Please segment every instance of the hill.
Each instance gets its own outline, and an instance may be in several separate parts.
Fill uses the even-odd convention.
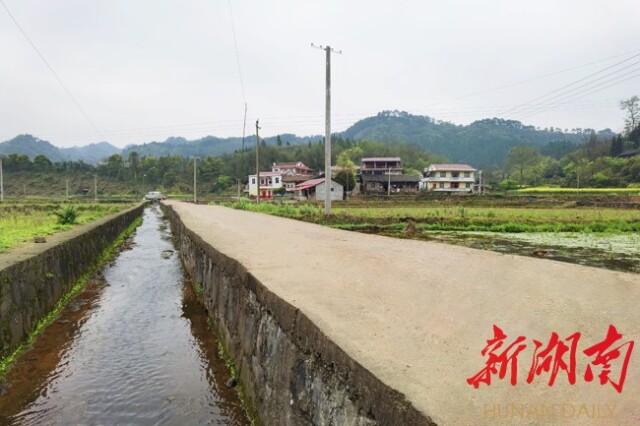
[[[403,142],[419,147],[429,152],[446,156],[453,162],[466,162],[482,167],[503,164],[510,148],[517,145],[530,145],[542,148],[551,143],[566,142],[577,145],[587,141],[592,131],[591,129],[574,129],[570,132],[563,132],[559,129],[538,129],[533,126],[528,126],[518,121],[493,118],[477,121],[465,126],[435,120],[427,116],[419,116],[397,111],[383,111],[375,116],[362,119],[342,133],[343,137],[359,140],[364,139],[386,143]],[[611,139],[615,134],[607,129],[596,133],[601,139]]]
[[[65,161],[66,157],[59,148],[51,144],[50,142],[42,140],[28,134],[19,135],[10,140],[0,143],[0,154],[8,155],[11,154],[23,154],[32,159],[38,155],[44,155],[52,161],[55,162]]]
[[[184,157],[198,156],[202,157],[211,156],[217,156],[242,150],[242,137],[219,138],[212,136],[207,136],[202,138],[194,140],[190,140],[180,137],[171,137],[163,142],[152,142],[140,145],[129,145],[123,151],[122,155],[126,158],[130,152],[135,151],[142,157],[149,156],[159,157],[176,155]],[[306,143],[310,140],[318,140],[321,136],[305,137],[301,137],[291,134],[284,134],[263,139],[267,145],[300,145]],[[251,148],[255,146],[255,135],[250,135],[245,138],[245,148]]]
[[[82,161],[87,163],[94,164],[116,153],[120,153],[121,150],[106,142],[95,143],[83,147],[59,148],[46,141],[28,134],[22,134],[10,140],[0,143],[0,154],[6,155],[13,154],[23,154],[32,159],[39,155],[43,155],[53,162],[72,161]]]
[[[71,161],[83,161],[87,163],[94,164],[109,157],[114,154],[121,153],[122,150],[106,142],[95,143],[81,147],[64,148],[60,149],[67,159]]]

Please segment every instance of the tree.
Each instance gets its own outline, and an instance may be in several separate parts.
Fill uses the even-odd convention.
[[[609,155],[612,157],[615,157],[622,153],[624,149],[624,142],[622,138],[622,135],[618,135],[617,137],[612,138],[611,143]]]
[[[44,155],[40,154],[35,157],[33,161],[34,166],[36,170],[41,171],[45,171],[49,170],[52,166],[52,162]]]
[[[521,185],[524,180],[524,171],[526,168],[537,164],[540,159],[540,155],[539,150],[534,147],[523,145],[519,145],[510,149],[507,155],[507,164],[510,170],[519,171],[520,181]]]
[[[640,99],[636,94],[629,99],[620,101],[620,108],[626,112],[628,116],[625,120],[625,130],[629,135],[640,123]]]
[[[345,194],[350,191],[354,189],[356,181],[355,173],[354,172],[355,168],[355,164],[350,158],[348,150],[345,150],[338,155],[337,161],[337,165],[339,168],[339,170],[334,177],[334,180],[339,183],[344,187]]]

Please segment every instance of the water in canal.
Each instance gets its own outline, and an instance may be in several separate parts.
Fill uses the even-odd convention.
[[[172,244],[170,231],[158,206],[146,208],[143,223],[137,230],[128,248],[75,298],[60,317],[37,340],[32,349],[25,353],[11,369],[0,399],[0,424],[21,425],[64,424],[189,424],[244,425],[248,423],[235,391],[224,386],[229,377],[223,362],[217,356],[217,341],[207,327],[206,315],[195,299],[190,286],[185,284],[180,262]]]

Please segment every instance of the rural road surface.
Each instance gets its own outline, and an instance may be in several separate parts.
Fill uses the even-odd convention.
[[[337,230],[302,222],[216,206],[197,205],[168,201],[185,224],[216,249],[237,260],[274,293],[300,309],[339,346],[388,385],[400,391],[418,409],[441,425],[482,424],[634,424],[640,422],[640,287],[640,276],[546,260],[508,255],[431,242],[397,239]],[[480,353],[494,336],[494,324],[506,334],[503,345],[492,352],[499,357],[520,335],[525,346],[508,364],[503,379],[499,377],[501,363],[489,384],[478,382],[478,389],[467,382],[484,368],[489,357]],[[559,366],[553,386],[548,385],[552,372],[541,369],[529,384],[527,378],[534,359],[535,340],[542,342],[539,355],[549,343],[553,332],[561,339],[546,356],[535,359]],[[623,337],[589,356],[582,351],[604,340],[612,324]],[[629,356],[623,389],[619,393],[612,384],[620,382],[624,358],[631,346],[630,341],[637,343]],[[618,358],[608,358],[610,374],[599,380],[606,363],[597,363],[618,346]],[[517,360],[516,385],[511,384],[513,360]],[[568,373],[575,364],[575,383],[571,385]],[[590,383],[584,379],[589,365],[594,377]],[[572,343],[576,343],[574,365],[570,359]],[[516,344],[505,355],[507,360],[517,348]],[[579,331],[580,338],[567,339]]]

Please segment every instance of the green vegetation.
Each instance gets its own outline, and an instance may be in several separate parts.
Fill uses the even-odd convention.
[[[569,194],[573,193],[592,194],[615,194],[617,193],[634,194],[640,195],[640,188],[636,187],[620,188],[589,188],[545,187],[532,187],[530,188],[526,188],[518,189],[517,192],[522,194],[537,193],[564,193]]]
[[[235,203],[225,203],[226,206],[308,221],[343,229],[378,233],[403,231],[408,229],[417,237],[423,231],[482,231],[506,233],[539,232],[608,232],[613,233],[640,232],[640,216],[636,210],[607,209],[545,208],[468,207],[462,206],[438,207],[429,206],[383,207],[335,207],[331,216],[325,216],[322,209],[314,205],[288,205],[264,203],[257,205],[247,201]]]
[[[86,271],[74,285],[71,290],[58,301],[54,309],[38,322],[30,333],[27,339],[17,348],[11,353],[0,360],[0,381],[4,380],[7,370],[16,358],[27,350],[42,331],[57,318],[68,302],[82,290],[93,275],[115,255],[116,251],[122,244],[128,236],[132,234],[135,230],[142,222],[142,217],[138,217],[130,226],[117,237],[111,245],[104,250],[100,257],[90,270]]]
[[[57,223],[60,225],[71,225],[75,224],[77,220],[78,214],[74,206],[68,205],[61,211],[57,211],[53,214],[58,218]]]
[[[64,205],[56,202],[45,202],[39,203],[33,201],[29,203],[0,203],[0,252],[7,250],[23,242],[28,241],[37,236],[43,236],[71,229],[74,224],[83,224],[122,210],[133,205],[125,203],[77,203]]]

